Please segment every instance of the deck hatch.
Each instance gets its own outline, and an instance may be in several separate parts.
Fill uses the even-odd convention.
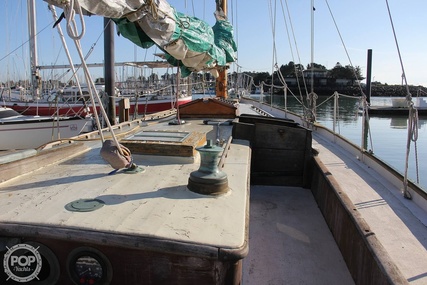
[[[101,200],[97,199],[81,199],[70,202],[66,206],[65,204],[65,208],[69,211],[74,212],[87,212],[94,211],[104,206],[105,203]]]
[[[197,154],[196,147],[202,146],[206,141],[206,133],[194,132],[186,132],[170,130],[160,131],[141,131],[131,136],[121,140],[120,143],[129,149],[133,154],[150,155],[172,156],[179,157],[193,157]]]
[[[189,136],[189,132],[181,132],[155,131],[143,131],[145,132],[140,132],[127,138],[127,140],[146,141],[153,141],[172,142],[182,142]]]

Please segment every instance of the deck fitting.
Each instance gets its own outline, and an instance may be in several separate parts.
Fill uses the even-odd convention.
[[[104,206],[104,201],[97,199],[81,199],[70,202],[66,206],[65,204],[65,209],[72,212],[87,212],[94,211]]]
[[[211,195],[217,195],[226,193],[229,189],[228,184],[228,180],[227,175],[218,168],[219,153],[224,150],[220,147],[216,146],[212,144],[212,140],[208,140],[206,145],[195,149],[200,152],[201,162],[199,169],[197,171],[193,171],[190,175],[187,186],[189,190],[200,194]]]

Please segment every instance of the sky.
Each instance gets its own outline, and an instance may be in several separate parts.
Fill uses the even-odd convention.
[[[409,85],[418,85],[427,86],[427,73],[424,68],[427,64],[427,18],[425,14],[427,7],[427,0],[388,0],[392,21],[389,17],[386,0],[313,0],[315,9],[314,14],[313,33],[311,27],[311,0],[228,0],[228,17],[234,28],[234,37],[238,47],[237,62],[230,67],[231,71],[267,72],[272,73],[274,64],[283,65],[292,61],[306,66],[312,61],[332,69],[338,61],[342,65],[359,66],[366,77],[367,57],[367,49],[372,49],[373,56],[372,69],[372,81],[390,84],[402,84],[402,75],[404,70]],[[0,29],[5,32],[0,43],[0,81],[23,79],[29,77],[29,53],[26,8],[27,0],[1,0],[2,8],[0,12]],[[57,32],[52,26],[53,22],[51,13],[47,8],[47,3],[41,0],[36,0],[38,43],[38,56],[40,65],[69,64]],[[98,16],[84,17],[87,29],[82,39],[82,47],[85,54],[92,48],[94,48],[87,60],[88,63],[103,63],[103,18]],[[154,48],[146,50],[135,46],[129,40],[115,35],[115,62],[160,60],[154,54],[161,51]],[[215,22],[214,14],[215,0],[169,0],[169,4],[182,13],[200,18],[213,26]],[[133,68],[116,68],[116,75],[119,80],[135,74]],[[49,77],[61,78],[66,70],[45,71],[41,72],[43,80]],[[66,35],[68,45],[75,63],[80,62],[71,39]],[[92,68],[92,78],[103,77],[103,68]],[[147,75],[153,71],[144,69],[137,74]],[[396,38],[394,36],[391,22],[394,26]],[[61,25],[65,32],[65,20]],[[62,11],[58,8],[58,16]]]

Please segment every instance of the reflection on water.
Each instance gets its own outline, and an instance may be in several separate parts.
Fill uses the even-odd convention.
[[[405,129],[407,128],[407,124],[408,120],[406,117],[401,117],[403,116],[399,117],[391,118],[390,127],[392,128],[401,129]]]
[[[401,173],[404,173],[406,152],[408,136],[408,118],[405,116],[376,116],[370,115],[369,123],[370,137],[366,140],[368,143],[368,149],[372,150],[374,154]],[[337,121],[335,127],[335,131],[348,139],[357,145],[361,145],[362,139],[362,117],[358,110],[361,105],[359,98],[349,98],[341,95],[337,103]],[[427,117],[419,116],[418,139],[416,143],[412,142],[410,148],[408,175],[411,181],[416,182],[419,175],[419,184],[425,189],[427,189],[427,177],[425,177],[427,166],[427,160],[420,159],[427,156]],[[333,130],[334,118],[334,97],[319,97],[316,102],[316,121]],[[300,115],[303,115],[303,108],[298,99],[292,96],[288,96],[285,101],[284,96],[273,96],[273,102],[270,102],[270,95],[251,95],[252,98],[259,98],[266,103],[280,106]],[[388,97],[373,97],[371,100],[371,106],[391,106],[391,99]],[[416,169],[416,157],[415,148],[417,149],[418,167],[418,176]]]

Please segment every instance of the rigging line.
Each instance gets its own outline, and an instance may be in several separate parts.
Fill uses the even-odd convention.
[[[310,70],[311,68],[311,73],[310,92],[307,98],[308,104],[308,109],[310,113],[307,116],[310,122],[315,122],[316,120],[316,101],[318,97],[316,93],[314,91],[314,27],[315,13],[314,0],[312,0],[311,3],[310,11],[311,15],[311,63]]]
[[[286,9],[289,20],[289,22],[291,29],[294,43],[297,55],[299,65],[300,63],[301,65],[301,60],[298,47],[297,41],[295,36],[295,32],[293,27],[293,23],[290,12],[287,0],[285,0],[286,5]],[[289,44],[290,46],[292,57],[294,60],[294,56],[292,47],[291,42],[289,38],[289,34],[288,30],[287,23],[284,11],[283,3],[282,0],[281,0],[282,6],[282,13],[283,13],[287,31]],[[299,80],[297,80],[298,90],[299,90],[301,102],[304,102],[303,97],[301,90],[301,86],[300,85]],[[303,81],[303,85],[305,89],[306,93],[305,95],[308,96],[306,81],[304,76],[302,77]],[[294,70],[296,78],[298,79],[298,73],[295,66]]]
[[[327,6],[334,24],[343,46],[348,59],[352,67],[355,78],[358,79],[358,78],[357,74],[350,57],[347,49],[340,31],[339,30],[336,21],[329,4],[328,0],[324,0]],[[363,121],[368,120],[369,122],[368,106],[366,98],[366,96],[363,91],[360,81],[361,80],[357,80],[359,89],[361,93],[364,98],[363,111]],[[368,132],[370,139],[371,144],[371,148],[373,149],[372,138],[372,136],[370,128],[368,128]],[[364,133],[365,124],[362,124],[362,133]],[[363,142],[362,141],[361,147],[363,146]],[[362,137],[363,139],[363,134]]]
[[[416,141],[418,134],[418,114],[417,109],[413,108],[413,106],[410,106],[409,109],[408,128],[408,132],[406,148],[405,166],[403,186],[403,190],[402,190],[404,198],[411,199],[412,199],[412,195],[410,193],[408,189],[408,176],[409,160],[410,146],[410,142],[415,140],[415,150],[417,150],[416,145]],[[416,161],[418,156],[417,153],[415,153],[416,157]],[[418,179],[418,168],[417,170],[417,181]],[[416,163],[418,167],[418,162],[417,160],[416,162]]]
[[[272,32],[273,41],[273,45],[272,50],[273,48],[272,54],[273,52],[272,59],[272,77],[271,75],[272,81],[272,85],[274,86],[274,69],[277,62],[276,45],[276,32],[275,28],[276,22],[276,15],[275,10],[276,12],[276,5],[273,11],[273,9],[272,0],[269,0],[269,7],[270,21]],[[273,95],[274,91],[274,87],[270,89],[270,94],[271,96]],[[272,102],[272,96],[271,98],[271,104]],[[276,0],[275,1],[277,4]]]
[[[406,75],[400,50],[392,17],[389,5],[388,0],[386,0],[386,4],[391,25],[398,54],[402,71],[402,77],[405,82],[406,91],[407,93],[406,98],[408,102],[409,114],[409,119],[410,126],[408,126],[408,134],[406,152],[405,169],[403,187],[404,187],[403,192],[404,198],[411,199],[412,197],[408,189],[407,177],[409,165],[410,142],[412,141],[416,142],[418,135],[418,113],[412,101],[411,95],[407,81]],[[414,149],[417,150],[417,148]],[[418,168],[417,171],[418,174]]]
[[[193,13],[193,16],[196,16],[194,5],[194,1],[192,0],[191,1]]]
[[[282,8],[283,21],[285,24],[286,34],[288,38],[289,48],[291,52],[292,60],[294,63],[295,61],[294,51],[291,43],[291,39],[289,33],[289,29],[288,22],[285,15],[285,10],[283,6],[283,2],[284,1],[280,0],[280,4]],[[302,98],[302,94],[301,89],[299,85],[299,80],[297,80],[298,88],[299,94],[300,92],[301,101],[303,101]],[[293,20],[289,19],[290,22]],[[285,83],[283,84],[286,84],[286,81],[284,80]],[[282,73],[281,76],[283,77]],[[298,78],[298,76],[295,77]],[[287,3],[286,4],[287,6]],[[295,69],[294,70],[295,72]]]
[[[104,29],[102,31],[99,35],[95,42],[93,43],[88,51],[84,57],[84,60],[87,60],[90,56],[94,50],[95,47],[98,42],[103,34],[105,33],[105,30],[108,25],[105,25]],[[82,68],[82,64],[75,69],[73,67],[73,75],[72,73],[70,80],[67,82],[70,82],[72,77],[75,77],[78,71]],[[108,24],[111,24],[112,19],[109,19]],[[71,66],[73,66],[72,64]],[[64,75],[65,77],[65,74]]]
[[[344,42],[343,38],[336,22],[336,21],[329,4],[328,1],[329,0],[325,0],[325,2],[327,6],[335,27],[339,36],[341,42],[345,51],[347,57],[353,70],[354,75],[357,80],[359,89],[360,89],[361,94],[364,94],[360,81],[358,77],[355,69],[350,57],[346,46]]]
[[[16,51],[21,48],[33,39],[31,38],[30,38],[12,51],[4,56],[5,57],[0,58],[0,62],[11,55],[12,54]],[[34,36],[35,37],[39,35],[41,33],[46,29],[51,26],[53,22],[51,22],[47,25]]]
[[[237,17],[238,17],[237,9],[238,5],[238,0],[229,2],[227,3],[230,3],[230,10],[229,15],[230,13],[232,17],[227,17],[232,20],[228,20],[231,22],[232,27],[234,27],[234,31],[233,36],[234,36],[236,45],[239,46],[238,38],[239,32],[237,23],[238,23]],[[233,69],[234,71],[234,68],[239,69],[239,67],[237,63],[239,58],[239,50],[241,49],[237,49],[236,54],[236,60],[232,63]]]
[[[206,19],[205,13],[206,11],[206,0],[204,0],[203,3],[203,19]]]
[[[312,0],[311,3],[311,71],[312,69],[311,75],[310,94],[313,94],[314,92],[314,25],[314,18],[315,20],[314,13],[315,9],[314,4],[314,0]]]
[[[73,6],[67,5],[64,10],[65,15],[66,13],[67,25],[70,29],[67,31],[72,34],[69,36],[73,39],[82,64],[85,75],[86,81],[89,88],[89,93],[93,107],[93,110],[100,137],[103,143],[105,141],[100,122],[98,115],[95,101],[93,91],[99,103],[100,108],[99,108],[106,122],[113,137],[113,140],[120,154],[123,155],[123,152],[115,136],[107,115],[103,107],[97,91],[94,85],[83,55],[79,37],[77,35],[77,30],[74,32],[73,27],[77,29],[76,25],[72,25],[67,21],[72,21],[75,23],[74,17],[73,10],[69,9]],[[81,12],[81,8],[77,2],[76,8]],[[67,14],[72,14],[71,16]]]
[[[99,35],[95,42],[92,44],[86,55],[84,59],[87,60],[93,51],[96,45],[100,39],[103,34],[104,34],[106,29],[110,24],[112,20],[110,19],[109,18],[108,24],[104,26],[104,29],[102,31]]]
[[[58,52],[54,62],[53,62],[55,66],[58,63],[59,59],[60,56],[63,48],[64,47],[60,46],[60,50]],[[52,69],[50,73],[50,78],[53,78],[54,73],[54,69]]]
[[[237,18],[237,14],[235,14],[235,8],[234,6],[238,4],[236,3],[235,5],[235,2],[231,0],[227,2],[228,6],[229,6],[228,11],[229,11],[227,17],[228,15],[228,19],[233,27],[236,26],[234,21],[235,15]],[[229,19],[231,18],[231,20]],[[237,0],[236,1],[237,3]],[[231,17],[230,16],[231,14]]]
[[[398,53],[399,58],[402,71],[402,77],[404,78],[406,90],[408,95],[410,95],[409,87],[407,81],[405,71],[401,54],[397,38],[391,13],[389,6],[388,0],[386,0],[386,4],[391,25],[393,33],[396,46]]]
[[[231,1],[230,9],[231,11],[231,23],[232,27],[236,27],[234,29],[234,36],[235,42],[237,47],[239,47],[239,33],[238,16],[238,12],[237,14],[238,8],[238,0],[234,1]],[[236,60],[233,62],[237,64],[239,57],[239,53],[240,49],[238,48],[236,52]]]
[[[273,36],[273,65],[272,69],[274,72],[274,68],[276,53],[276,17],[275,13],[273,13],[272,3],[270,2],[273,0],[269,0],[268,3],[269,12],[270,18],[271,32]]]
[[[408,141],[410,140],[409,139],[414,142],[415,152],[416,172],[417,182],[419,185],[419,179],[418,158],[417,144],[418,134],[418,113],[417,109],[413,108],[411,109],[410,110],[410,115],[408,121]]]
[[[316,109],[317,108],[321,106],[326,103],[330,100],[336,96],[336,93],[335,93],[331,95],[322,102],[320,104],[316,105]],[[339,93],[338,95],[340,95]]]
[[[62,44],[61,49],[63,47],[70,65],[70,69],[68,71],[71,69],[73,72],[72,77],[70,77],[70,82],[73,77],[74,77],[79,90],[80,96],[83,100],[83,105],[85,109],[88,107],[85,100],[84,99],[82,90],[81,85],[79,81],[78,76],[76,76],[77,71],[74,67],[74,66],[71,55],[70,55],[68,47],[64,37],[60,23],[56,26],[56,28],[59,36],[62,42]],[[58,21],[58,18],[56,13],[56,9],[54,5],[49,5],[49,9],[52,13],[53,21]]]

